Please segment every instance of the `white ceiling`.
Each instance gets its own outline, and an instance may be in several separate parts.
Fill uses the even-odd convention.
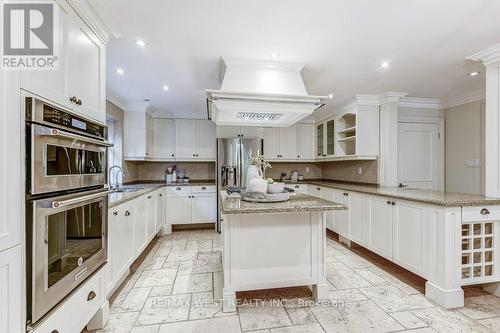
[[[345,103],[356,94],[377,94],[387,91],[407,92],[411,97],[449,98],[484,89],[484,73],[474,78],[465,75],[476,68],[484,72],[479,64],[467,62],[463,58],[500,41],[500,0],[308,0],[160,0],[89,0],[97,8],[103,19],[121,35],[109,42],[107,79],[108,93],[126,105],[131,105],[149,98],[155,112],[184,117],[206,117],[205,88],[219,89],[218,68],[220,56],[270,59],[272,53],[277,52],[280,59],[307,63],[302,73],[309,93],[316,95],[334,94],[334,98],[327,101],[326,110],[331,110]],[[392,62],[388,71],[379,68],[381,61]],[[145,48],[138,47],[134,42],[139,38],[148,43]],[[116,75],[116,68],[124,68],[124,76]],[[169,86],[169,92],[162,91],[163,83]]]

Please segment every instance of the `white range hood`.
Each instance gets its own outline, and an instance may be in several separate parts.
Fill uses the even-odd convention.
[[[308,95],[303,82],[301,74],[304,64],[290,62],[227,58],[221,58],[219,79],[222,84],[220,90],[206,90],[208,98],[207,106],[210,119],[219,125],[261,126],[272,127],[287,127],[310,115],[317,109],[323,105],[321,101],[327,96],[314,96]]]

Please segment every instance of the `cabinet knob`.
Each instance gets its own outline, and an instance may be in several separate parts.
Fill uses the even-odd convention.
[[[115,211],[113,213],[114,216],[118,215],[118,213],[119,212]]]
[[[173,157],[176,155],[172,154],[170,155]]]
[[[391,204],[391,202],[389,201],[387,201],[387,204]]]
[[[151,199],[151,196],[147,196],[147,199]]]
[[[161,194],[160,192],[159,197],[162,197],[162,193]]]
[[[59,333],[59,331],[58,330],[55,330],[51,331],[51,333]]]
[[[76,103],[77,105],[81,106],[82,104],[82,100],[80,99],[78,99]]]
[[[206,187],[201,187],[201,190],[206,190]]]
[[[391,202],[391,206],[392,204],[394,207],[395,203],[396,202]]]
[[[317,190],[320,191],[322,189],[318,187],[317,186]]]
[[[328,155],[324,154],[321,156],[325,157]]]
[[[484,208],[482,210],[481,208],[480,214],[483,215],[489,215],[490,213],[490,211],[488,209]]]
[[[297,158],[300,158],[300,155],[298,155]]]
[[[295,189],[296,187],[298,190],[299,186],[300,185],[295,185]]]
[[[130,211],[127,210],[125,213],[125,216],[130,216],[131,215]]]
[[[88,294],[87,301],[91,301],[92,300],[97,296],[95,292],[93,291],[92,291]]]
[[[76,105],[77,101],[77,100],[76,96],[73,96],[69,98],[70,102],[75,103]]]
[[[179,191],[182,189],[180,187],[176,187],[176,190]]]

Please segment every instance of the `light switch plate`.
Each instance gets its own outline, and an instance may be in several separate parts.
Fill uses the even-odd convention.
[[[360,176],[362,173],[362,167],[358,167],[357,170],[357,172]]]
[[[306,167],[305,170],[306,173],[309,173],[310,172],[310,168],[308,167]]]

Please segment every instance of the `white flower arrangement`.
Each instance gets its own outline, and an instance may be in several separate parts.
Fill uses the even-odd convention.
[[[262,155],[261,155],[257,157],[253,157],[250,162],[250,165],[254,165],[260,168],[261,168],[265,175],[265,173],[267,168],[272,168],[271,164],[265,160],[264,156]]]

